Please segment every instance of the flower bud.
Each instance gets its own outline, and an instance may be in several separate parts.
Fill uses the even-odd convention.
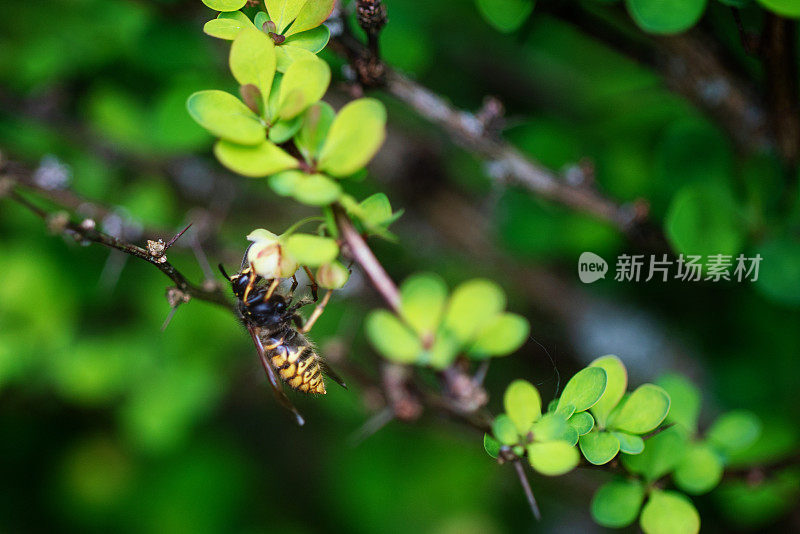
[[[316,276],[318,285],[324,288],[331,289],[338,289],[344,286],[348,281],[350,273],[339,261],[333,261],[333,262],[321,265],[317,271]]]
[[[285,278],[293,275],[299,267],[298,263],[285,252],[278,236],[264,229],[256,229],[246,237],[254,242],[248,253],[248,261],[256,273],[265,279]]]

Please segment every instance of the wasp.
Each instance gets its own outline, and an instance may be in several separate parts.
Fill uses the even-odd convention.
[[[259,276],[248,263],[246,252],[239,272],[231,276],[226,273],[223,266],[219,265],[220,271],[229,282],[237,301],[237,308],[240,318],[250,334],[273,391],[280,403],[294,414],[299,425],[303,425],[305,421],[283,390],[279,382],[279,377],[292,389],[305,393],[326,394],[323,373],[346,389],[346,384],[319,356],[313,344],[306,336],[324,310],[333,291],[328,290],[320,302],[318,298],[316,281],[310,271],[306,270],[311,281],[311,298],[305,297],[293,302],[298,283],[296,276],[292,276],[292,284],[287,295],[279,292],[280,278],[266,280]],[[298,310],[313,303],[317,304],[308,320],[304,321]]]

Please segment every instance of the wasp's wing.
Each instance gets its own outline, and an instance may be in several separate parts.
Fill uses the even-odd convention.
[[[248,329],[256,346],[259,357],[265,370],[274,393],[280,404],[290,411],[295,415],[298,425],[304,425],[304,419],[285,393],[282,388],[281,384],[276,373],[271,364],[268,360],[262,343],[254,327],[248,325]]]
[[[328,363],[321,359],[319,359],[319,364],[323,373],[345,389],[347,389],[347,386],[345,382],[331,367]]]

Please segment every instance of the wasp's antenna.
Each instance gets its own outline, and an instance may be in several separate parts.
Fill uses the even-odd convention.
[[[249,251],[255,243],[253,242],[252,241],[245,251],[241,264],[240,271],[244,271],[245,267],[248,262],[248,257]]]
[[[229,283],[231,281],[231,277],[226,272],[222,263],[218,264],[218,266],[220,271],[227,281],[228,279]]]

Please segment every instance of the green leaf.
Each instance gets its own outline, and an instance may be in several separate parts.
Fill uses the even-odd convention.
[[[505,414],[501,414],[495,418],[492,424],[492,431],[495,438],[505,445],[513,445],[519,443],[519,436],[512,420]]]
[[[296,19],[292,25],[285,33],[288,36],[315,28],[321,25],[330,15],[334,9],[335,0],[307,0],[297,15]]]
[[[361,214],[360,218],[364,224],[370,227],[378,227],[383,226],[394,219],[392,211],[391,205],[387,196],[383,193],[376,193],[367,198],[360,203]]]
[[[674,471],[673,478],[677,486],[687,493],[695,495],[706,493],[718,485],[722,477],[724,468],[721,460],[717,453],[709,446],[704,444],[694,444],[689,449]]]
[[[670,399],[667,393],[661,388],[652,384],[643,384],[634,391],[625,401],[608,424],[612,428],[635,434],[643,434],[654,429],[665,419],[670,407]]]
[[[541,398],[537,389],[531,384],[524,380],[515,380],[506,389],[504,395],[504,407],[505,411],[514,423],[517,430],[520,435],[526,435],[531,428],[531,425],[541,417]]]
[[[266,12],[262,11],[258,11],[253,19],[253,24],[259,31],[263,31],[263,25],[270,20],[269,16]]]
[[[800,4],[795,0],[758,0],[761,5],[773,12],[785,17],[792,18],[800,18]]]
[[[447,297],[447,287],[439,276],[431,273],[420,273],[410,277],[404,281],[400,289],[401,299],[401,313],[405,321],[420,335],[432,335],[439,326]]]
[[[493,458],[497,458],[500,450],[501,444],[490,435],[487,433],[485,433],[483,442],[485,451]]]
[[[288,25],[294,21],[298,14],[305,4],[307,0],[265,0],[265,5],[269,18],[276,24],[277,33],[282,34]]]
[[[595,429],[588,433],[580,437],[579,442],[580,449],[587,461],[595,465],[602,465],[607,463],[615,457],[620,449],[620,444],[618,439],[611,433]]]
[[[315,54],[323,50],[328,43],[330,36],[330,30],[325,26],[320,26],[313,29],[290,35],[285,41],[282,46],[293,46],[301,48]]]
[[[272,40],[264,33],[254,28],[246,28],[241,31],[232,44],[229,56],[229,66],[234,77],[240,85],[254,84],[261,93],[265,109],[267,109],[276,67],[276,61],[275,46]]]
[[[549,476],[557,476],[562,475],[572,470],[578,465],[579,459],[579,455],[575,447],[563,441],[550,441],[548,442],[538,442],[530,444],[527,448],[530,465],[539,473]]]
[[[505,295],[498,285],[489,280],[475,279],[460,284],[452,293],[445,316],[444,325],[462,344],[472,341],[482,326],[501,312],[505,306]]]
[[[513,32],[523,24],[533,10],[535,0],[476,0],[477,5],[480,12],[490,25],[499,31],[505,33]]]
[[[235,11],[228,13],[220,13],[217,18],[209,21],[204,25],[203,30],[208,35],[219,38],[229,40],[234,40],[243,28],[254,27],[251,21],[246,15],[239,11]]]
[[[339,248],[335,240],[331,238],[309,234],[295,233],[290,236],[285,240],[284,245],[287,252],[299,263],[310,267],[314,267],[334,261],[337,257],[339,253]]]
[[[428,364],[437,369],[445,369],[451,365],[460,351],[460,346],[457,341],[445,331],[440,330],[436,335],[434,344],[430,351],[429,360]]]
[[[220,140],[214,147],[215,154],[220,162],[231,170],[244,176],[257,178],[267,176],[279,172],[298,167],[298,162],[294,158],[271,142],[265,140],[261,144],[254,146],[245,146],[224,140]]]
[[[303,123],[295,139],[295,143],[305,159],[310,162],[316,159],[321,149],[335,116],[335,112],[331,106],[325,102],[320,101],[314,104],[307,110],[303,117]]]
[[[342,193],[342,188],[337,182],[326,176],[321,174],[317,174],[309,175],[304,173],[295,181],[294,186],[293,195],[295,199],[304,204],[315,206],[326,206],[338,200]]]
[[[330,68],[326,62],[318,58],[303,59],[293,62],[287,69],[281,81],[280,88],[280,94],[277,117],[285,120],[295,117],[314,103],[320,100],[327,90],[331,75]]]
[[[334,176],[341,177],[351,175],[366,165],[383,143],[385,136],[386,111],[382,103],[372,98],[362,98],[349,103],[343,107],[337,115],[332,124],[326,141],[319,156],[319,169]]]
[[[563,403],[565,404],[557,404],[555,409],[553,411],[567,419],[569,418],[576,412],[574,404]]]
[[[678,426],[673,426],[649,438],[645,443],[644,451],[637,455],[621,455],[623,465],[630,471],[644,476],[647,481],[654,481],[673,470],[682,459],[687,450],[688,440],[686,430]]]
[[[240,10],[247,2],[247,0],[202,0],[205,5],[210,8],[217,11],[224,12],[231,12]]]
[[[468,352],[472,356],[480,358],[488,356],[503,356],[512,353],[518,349],[527,341],[530,330],[530,325],[524,317],[511,313],[503,313],[491,319],[480,331],[474,343],[470,347]]]
[[[600,429],[605,428],[609,415],[617,405],[624,394],[627,387],[627,372],[624,365],[618,357],[612,355],[608,355],[595,360],[589,365],[592,367],[599,367],[606,371],[607,378],[605,391],[598,402],[590,409]]]
[[[372,345],[380,354],[397,363],[408,364],[416,362],[423,349],[419,339],[391,313],[386,310],[375,310],[366,318],[365,327],[368,339]]]
[[[602,526],[612,528],[620,528],[630,525],[636,520],[644,500],[645,490],[639,481],[619,478],[606,483],[598,489],[591,501],[591,514],[594,520]]]
[[[587,434],[593,429],[595,421],[591,414],[588,412],[577,412],[568,419],[568,423],[575,429],[579,436]]]
[[[294,136],[298,132],[302,125],[302,115],[289,120],[280,120],[270,127],[268,136],[271,141],[277,144],[282,144],[286,142]]]
[[[627,454],[640,454],[644,449],[644,440],[639,436],[622,432],[612,431],[612,433],[618,440],[620,444],[620,451]]]
[[[579,412],[585,411],[597,403],[605,391],[607,382],[607,374],[603,368],[596,366],[583,368],[571,378],[566,385],[559,401],[559,406],[568,403],[574,405],[574,411]]]
[[[530,429],[534,436],[534,440],[540,442],[560,440],[564,437],[571,427],[567,422],[566,418],[561,415],[553,413],[545,413],[532,425]]]
[[[670,34],[677,33],[687,30],[699,20],[705,10],[707,0],[626,0],[626,4],[633,19],[642,29],[651,33],[662,34]]]
[[[288,68],[296,61],[307,59],[316,58],[315,54],[303,48],[284,44],[276,48],[277,66],[278,72],[285,73]]]
[[[733,255],[739,251],[743,243],[745,230],[741,212],[728,188],[716,183],[688,184],[676,194],[671,203],[665,221],[666,234],[676,251],[687,254],[703,255],[720,254]]]
[[[644,507],[640,519],[640,525],[645,534],[696,534],[700,528],[700,517],[694,506],[688,499],[678,492],[654,490]]]
[[[293,196],[296,184],[304,175],[303,171],[295,170],[289,170],[287,171],[280,172],[269,177],[269,185],[276,193],[282,196]]]
[[[757,440],[761,432],[761,421],[754,413],[739,410],[726,413],[719,417],[712,425],[708,431],[706,437],[709,443],[722,453],[726,454],[746,448]]]
[[[196,122],[214,135],[235,143],[246,145],[257,145],[266,139],[264,127],[259,118],[238,99],[229,93],[217,90],[206,90],[192,94],[187,101],[187,108],[189,113]]]
[[[657,380],[657,384],[665,390],[670,398],[670,407],[666,422],[679,424],[684,426],[687,430],[696,431],[701,402],[699,392],[695,386],[682,376],[677,374],[669,374],[661,377]]]

